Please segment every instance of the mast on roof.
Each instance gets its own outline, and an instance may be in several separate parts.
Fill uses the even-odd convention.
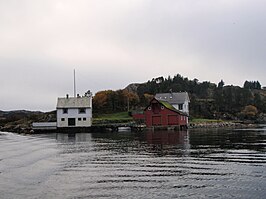
[[[76,81],[75,72],[75,68],[74,70],[74,97],[76,97]]]

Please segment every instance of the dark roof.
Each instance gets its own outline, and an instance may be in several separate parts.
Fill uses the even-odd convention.
[[[163,100],[169,102],[171,104],[180,104],[185,102],[186,101],[190,102],[189,97],[187,92],[180,92],[176,93],[159,93],[155,95],[155,98],[158,100]]]

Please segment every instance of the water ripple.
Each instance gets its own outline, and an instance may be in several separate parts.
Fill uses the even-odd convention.
[[[210,131],[172,132],[148,132],[140,134],[128,133],[71,134],[31,135],[26,136],[0,132],[0,191],[3,198],[153,198],[263,198],[266,191],[266,158],[265,145],[266,135],[259,131],[249,130],[231,131]]]

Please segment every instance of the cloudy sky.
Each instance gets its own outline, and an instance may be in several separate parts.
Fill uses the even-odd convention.
[[[47,111],[55,109],[57,97],[63,96],[67,93],[73,94],[73,70],[76,69],[77,89],[81,94],[90,89],[94,93],[101,90],[125,88],[128,84],[135,82],[143,82],[158,76],[173,76],[178,73],[190,79],[198,78],[200,82],[206,80],[216,83],[223,79],[226,84],[242,86],[245,80],[257,80],[266,87],[266,66],[266,23],[265,0],[101,0],[0,0],[0,110],[9,110],[22,109]]]

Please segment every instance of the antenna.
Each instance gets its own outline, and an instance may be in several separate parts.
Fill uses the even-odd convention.
[[[76,97],[76,83],[75,72],[75,68],[74,70],[74,97]]]

